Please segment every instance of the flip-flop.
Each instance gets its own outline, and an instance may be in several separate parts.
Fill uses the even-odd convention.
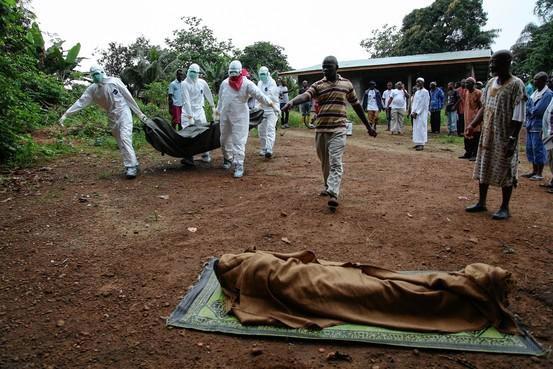
[[[549,183],[545,183],[547,184],[539,184],[539,187],[550,188],[552,188],[553,190],[553,184]]]
[[[553,194],[553,188],[549,189],[545,192],[552,194]]]

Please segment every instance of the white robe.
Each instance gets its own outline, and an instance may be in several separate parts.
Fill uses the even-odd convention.
[[[417,117],[414,119],[413,126],[413,142],[417,145],[422,145],[426,144],[427,140],[427,129],[429,108],[430,96],[428,90],[423,88],[417,91],[414,96],[412,104],[412,113],[417,113]]]

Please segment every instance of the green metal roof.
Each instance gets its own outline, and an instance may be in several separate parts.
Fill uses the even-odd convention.
[[[364,59],[344,61],[339,61],[339,69],[360,68],[366,67],[369,69],[373,67],[401,64],[424,63],[443,62],[459,60],[476,59],[488,58],[492,55],[492,51],[489,49],[477,49],[471,50],[439,53],[412,55],[403,56],[380,58]],[[291,74],[299,74],[313,72],[321,70],[321,64],[320,64],[309,67],[283,72],[282,75]]]

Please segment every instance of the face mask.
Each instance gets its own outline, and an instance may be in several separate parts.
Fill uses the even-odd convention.
[[[198,72],[194,71],[190,71],[190,69],[187,73],[187,78],[189,78],[193,81],[196,81],[198,78]]]
[[[92,76],[92,78],[93,82],[98,84],[102,82],[104,77],[102,73],[94,73]]]
[[[260,74],[259,73],[259,77],[262,82],[267,82],[268,80],[268,75],[264,73]]]

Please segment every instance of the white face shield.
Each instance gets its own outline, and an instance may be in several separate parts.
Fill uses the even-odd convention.
[[[200,71],[200,69],[199,65],[195,64],[192,64],[188,69],[187,74],[187,78],[189,78],[193,81],[195,81],[198,79]]]
[[[259,69],[258,74],[260,80],[265,83],[266,82],[268,81],[269,77],[269,71],[267,67],[264,66]]]
[[[242,65],[240,61],[236,60],[235,60],[231,62],[229,66],[228,73],[230,77],[236,77],[240,75],[242,70]]]

